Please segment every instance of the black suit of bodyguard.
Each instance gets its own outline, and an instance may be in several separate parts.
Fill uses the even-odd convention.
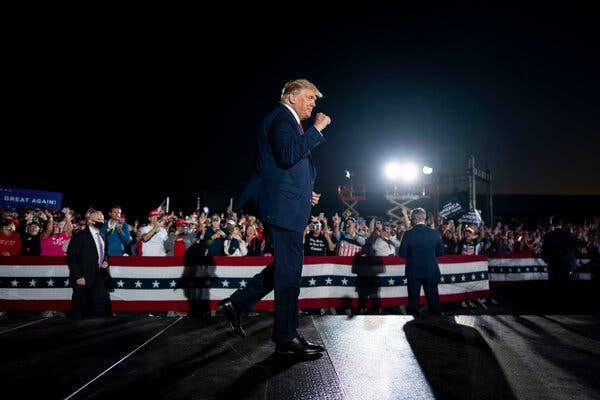
[[[112,279],[109,273],[107,248],[105,238],[98,232],[104,222],[103,213],[95,211],[88,216],[88,227],[78,233],[71,239],[67,252],[67,262],[70,273],[70,281],[73,286],[71,317],[100,316],[109,316],[112,312],[109,293]]]
[[[576,241],[574,235],[562,228],[562,218],[557,215],[551,217],[552,230],[546,233],[543,238],[541,253],[543,260],[548,264],[548,278],[554,289],[563,289],[568,286],[570,279],[570,273],[576,265]]]
[[[409,312],[414,315],[418,315],[418,308],[421,285],[425,294],[429,314],[441,314],[438,286],[441,275],[437,261],[437,257],[442,256],[444,252],[439,233],[425,225],[426,213],[423,208],[417,208],[412,211],[413,228],[404,233],[399,250],[399,255],[406,259],[405,275],[407,279],[407,284],[409,307]]]

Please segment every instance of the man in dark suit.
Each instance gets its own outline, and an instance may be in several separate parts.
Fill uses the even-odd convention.
[[[104,223],[104,217],[101,211],[94,211],[89,213],[87,220],[87,228],[74,235],[69,244],[67,251],[67,262],[70,273],[69,279],[73,286],[71,310],[71,316],[80,318],[87,316],[110,316],[112,312],[109,293],[112,287],[112,279],[109,272],[107,248],[105,238],[101,235],[100,230]]]
[[[562,227],[563,221],[559,215],[555,215],[551,217],[550,222],[552,226],[552,230],[546,233],[543,238],[541,253],[543,260],[547,263],[548,269],[548,276],[553,296],[559,295],[554,291],[569,289],[570,274],[576,265],[576,240],[574,235]]]
[[[320,195],[312,191],[316,173],[310,151],[325,141],[321,131],[332,121],[326,114],[316,113],[313,127],[304,130],[300,122],[310,117],[318,99],[323,96],[310,81],[299,79],[287,83],[282,91],[280,105],[268,114],[261,123],[256,150],[254,172],[243,194],[243,199],[253,199],[257,202],[259,215],[271,238],[274,250],[274,261],[253,278],[245,287],[234,292],[231,297],[218,303],[234,332],[242,336],[246,335],[241,324],[241,313],[250,311],[258,301],[274,289],[274,319],[273,338],[278,353],[309,355],[325,350],[322,346],[307,341],[298,331],[298,303],[303,261],[303,232],[309,219],[311,207],[317,204]]]
[[[408,309],[409,313],[415,316],[419,314],[418,310],[421,286],[423,287],[427,303],[428,313],[441,316],[441,309],[438,288],[438,284],[441,276],[437,258],[443,255],[443,247],[440,236],[437,231],[425,225],[426,211],[422,208],[417,208],[412,211],[411,216],[413,227],[404,233],[399,249],[399,255],[406,259],[405,275],[407,279],[407,288],[409,305]]]

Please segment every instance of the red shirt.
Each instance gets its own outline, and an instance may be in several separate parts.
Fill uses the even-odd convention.
[[[20,236],[16,232],[12,232],[10,236],[5,234],[4,232],[0,232],[0,255],[2,255],[6,252],[10,253],[11,256],[15,256],[20,254],[21,250],[21,243]]]
[[[185,244],[183,240],[183,236],[178,236],[174,244],[174,256],[184,256],[186,251]]]

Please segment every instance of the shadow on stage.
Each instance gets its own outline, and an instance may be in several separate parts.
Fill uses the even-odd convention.
[[[370,309],[374,312],[381,312],[381,297],[380,293],[381,289],[380,276],[386,272],[386,267],[382,257],[372,256],[367,256],[355,255],[353,259],[352,269],[352,273],[356,274],[355,287],[358,298],[358,309],[360,314],[366,312],[370,304]]]
[[[412,320],[404,325],[405,335],[418,362],[436,398],[444,399],[451,398],[496,399],[514,399],[515,396],[495,355],[478,331],[472,327],[464,326],[440,316],[427,316]]]
[[[219,278],[216,275],[216,264],[214,258],[210,256],[204,256],[205,248],[198,245],[192,245],[186,252],[184,258],[184,268],[183,273],[178,283],[177,287],[182,289],[188,301],[189,309],[189,315],[205,321],[210,317],[210,312],[209,291],[214,282]]]

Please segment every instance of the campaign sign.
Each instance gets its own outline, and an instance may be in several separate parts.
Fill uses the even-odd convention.
[[[481,210],[471,209],[461,217],[464,224],[472,226],[480,226],[482,222],[481,214]]]
[[[448,203],[444,204],[440,212],[439,211],[439,215],[445,219],[451,218],[464,212],[464,208],[461,205],[461,204],[456,201],[449,201]]]
[[[26,206],[30,206],[36,208],[60,210],[62,206],[62,193],[58,192],[52,192],[28,189],[4,187],[0,186],[0,207],[17,208],[21,208]]]

